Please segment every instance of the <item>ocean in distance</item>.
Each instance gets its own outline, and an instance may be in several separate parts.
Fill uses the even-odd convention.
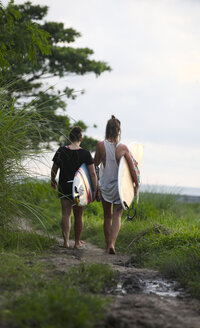
[[[200,188],[186,187],[171,186],[159,185],[152,185],[142,184],[140,188],[141,193],[142,192],[146,192],[163,193],[176,194],[190,196],[195,196],[200,198]]]

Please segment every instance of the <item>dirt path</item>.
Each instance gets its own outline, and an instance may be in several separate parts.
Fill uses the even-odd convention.
[[[82,248],[77,250],[73,248],[72,242],[69,249],[61,248],[62,240],[58,240],[58,244],[49,253],[47,258],[41,259],[44,261],[50,261],[55,270],[66,272],[69,267],[77,265],[82,262],[89,263],[98,263],[109,264],[113,269],[118,271],[119,275],[119,281],[117,289],[109,295],[113,298],[113,302],[107,312],[104,327],[111,328],[111,327],[122,328],[128,327],[141,328],[143,327],[148,328],[200,328],[200,302],[189,297],[183,290],[179,289],[176,283],[164,280],[157,271],[145,269],[139,269],[129,265],[129,256],[120,254],[112,255],[105,254],[105,251],[87,242]]]
[[[113,301],[106,314],[105,322],[103,327],[108,328],[200,328],[200,301],[191,298],[184,290],[180,289],[177,283],[173,281],[169,281],[164,279],[159,272],[147,269],[141,269],[134,267],[130,260],[130,255],[123,254],[109,255],[103,250],[88,242],[79,249],[73,249],[74,242],[70,240],[70,249],[62,248],[63,240],[58,238],[55,247],[48,252],[46,257],[42,257],[41,260],[47,263],[51,263],[55,271],[66,272],[70,268],[84,262],[88,264],[93,263],[97,263],[108,264],[119,273],[119,281],[116,290],[109,294]],[[22,229],[27,230],[32,230],[27,222],[21,221]]]

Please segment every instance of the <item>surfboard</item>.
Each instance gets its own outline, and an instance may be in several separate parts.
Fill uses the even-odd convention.
[[[118,175],[118,188],[121,204],[124,210],[128,209],[132,202],[134,198],[134,188],[128,164],[126,158],[123,156],[120,160],[119,164]],[[138,169],[140,170],[142,162],[143,155],[144,149],[143,145],[137,143],[133,143],[128,147],[133,157],[136,161],[138,164]]]
[[[91,179],[87,168],[87,166],[84,162],[76,172],[74,178],[72,186],[72,195],[76,205],[81,206],[85,206],[91,202],[93,201],[93,191]]]

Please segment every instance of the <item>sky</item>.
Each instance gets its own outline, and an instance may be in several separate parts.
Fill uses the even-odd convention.
[[[85,94],[80,96],[75,100],[68,101],[67,114],[77,120],[83,120],[88,126],[87,135],[100,139],[104,138],[106,122],[113,113],[121,121],[122,131],[122,142],[128,144],[135,141],[144,144],[144,156],[141,171],[143,184],[172,186],[176,188],[182,187],[193,187],[200,188],[200,113],[199,109],[200,95],[200,4],[200,0],[83,0],[32,0],[32,4],[48,5],[49,13],[45,20],[63,22],[68,27],[72,27],[81,33],[81,37],[72,45],[76,47],[89,47],[95,52],[92,58],[106,62],[112,67],[112,71],[104,73],[98,78],[92,73],[81,77],[66,76],[65,81],[57,81],[58,88],[67,82],[69,86],[79,90],[85,89]],[[50,156],[45,165],[49,168],[51,164]],[[16,4],[25,2],[15,0]],[[4,5],[8,1],[2,1]],[[92,127],[96,124],[97,128]]]

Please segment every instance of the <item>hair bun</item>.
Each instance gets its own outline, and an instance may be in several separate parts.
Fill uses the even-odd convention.
[[[110,118],[115,119],[115,116],[113,115],[110,116],[112,117]]]

